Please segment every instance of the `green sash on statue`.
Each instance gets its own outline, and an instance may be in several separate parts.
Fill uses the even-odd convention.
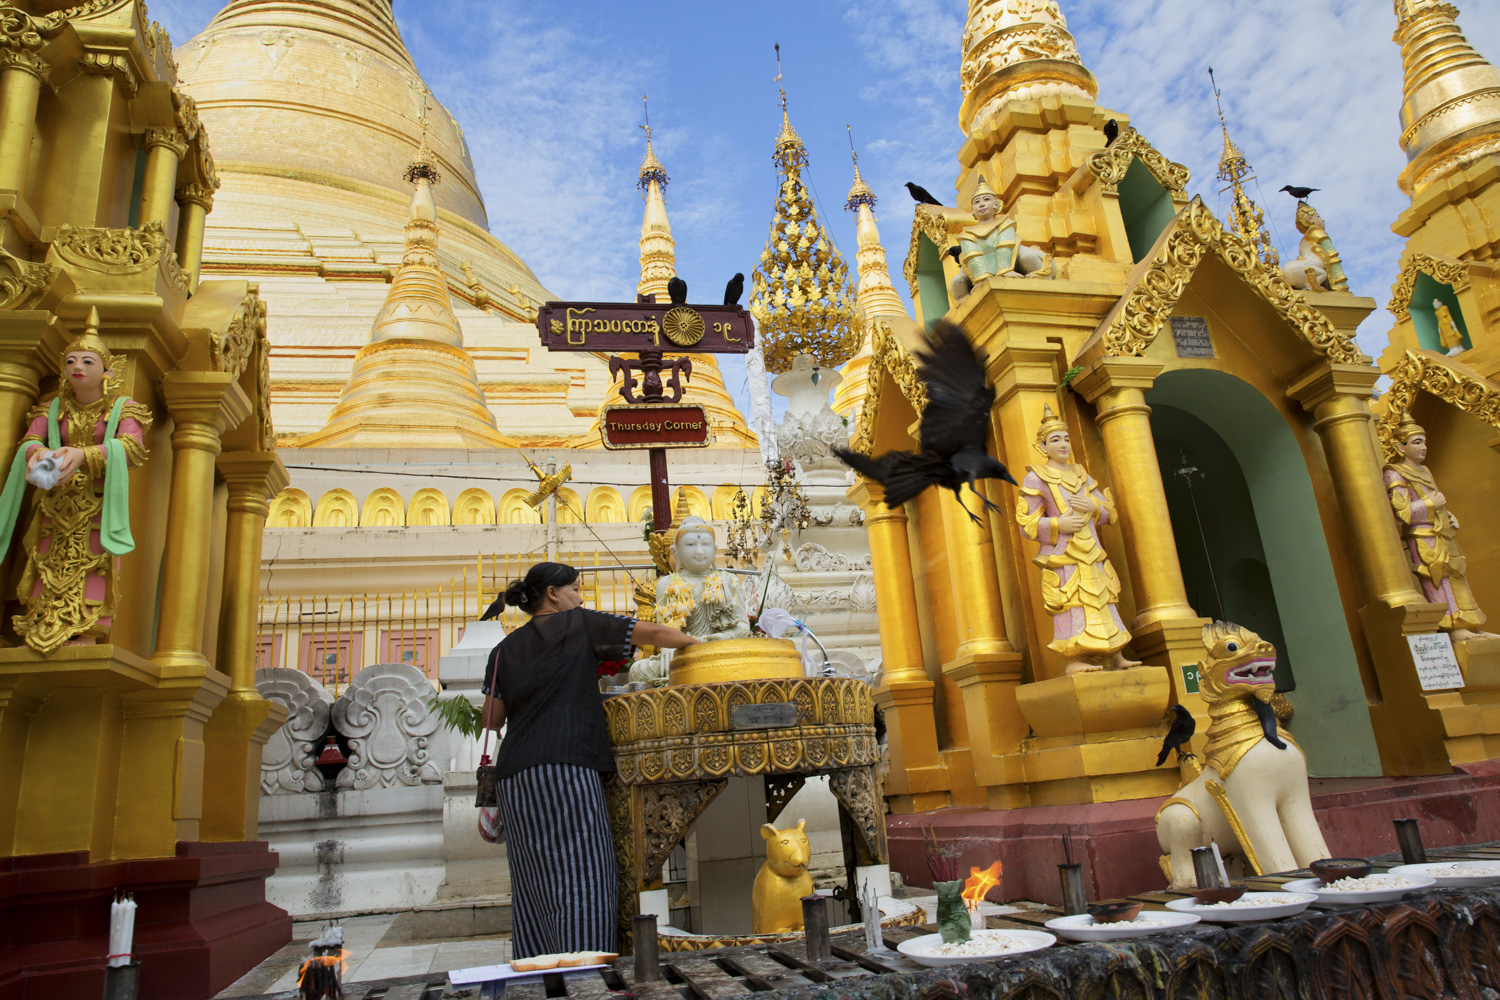
[[[104,444],[106,459],[101,515],[101,548],[117,557],[133,551],[134,544],[129,525],[128,465],[123,445],[116,436],[119,421],[126,399],[120,396],[113,404],[106,428]],[[0,495],[0,537],[5,540],[0,554],[8,552],[26,485],[26,448],[18,448]],[[54,398],[49,406],[47,416],[47,447],[53,452],[61,447],[59,420],[61,398]]]

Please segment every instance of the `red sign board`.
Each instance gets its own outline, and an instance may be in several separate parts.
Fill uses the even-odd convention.
[[[709,425],[703,407],[696,405],[654,404],[616,405],[605,408],[600,428],[604,447],[614,450],[706,447],[709,442]]]
[[[753,326],[749,314],[741,306],[681,305],[662,305],[651,303],[588,303],[548,302],[539,309],[537,322],[542,343],[547,349],[602,352],[745,353],[753,343]]]

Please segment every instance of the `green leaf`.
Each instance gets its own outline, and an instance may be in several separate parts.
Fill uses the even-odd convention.
[[[460,696],[442,700],[436,695],[427,701],[428,709],[436,713],[445,727],[469,738],[476,739],[482,735],[483,729],[480,709],[472,704],[466,697]]]
[[[1083,373],[1084,367],[1075,365],[1069,368],[1064,374],[1061,382],[1061,386],[1066,389],[1071,389],[1071,382],[1077,377]]]

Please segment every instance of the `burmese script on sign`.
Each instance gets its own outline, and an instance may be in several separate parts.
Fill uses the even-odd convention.
[[[705,447],[709,442],[709,425],[702,407],[694,405],[640,404],[614,406],[606,408],[601,427],[603,442],[608,449],[648,448]]]
[[[548,302],[538,310],[537,326],[541,341],[548,350],[644,352],[743,353],[753,344],[753,325],[749,315],[742,307],[717,305],[667,305],[648,302],[626,303]]]

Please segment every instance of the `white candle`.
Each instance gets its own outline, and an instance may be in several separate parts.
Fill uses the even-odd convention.
[[[1211,845],[1212,850],[1218,870],[1222,885],[1228,887],[1230,884],[1220,851],[1216,843],[1211,841]]]
[[[117,898],[111,905],[111,925],[107,965],[111,967],[121,967],[129,965],[133,940],[133,930],[137,905],[131,895]]]

